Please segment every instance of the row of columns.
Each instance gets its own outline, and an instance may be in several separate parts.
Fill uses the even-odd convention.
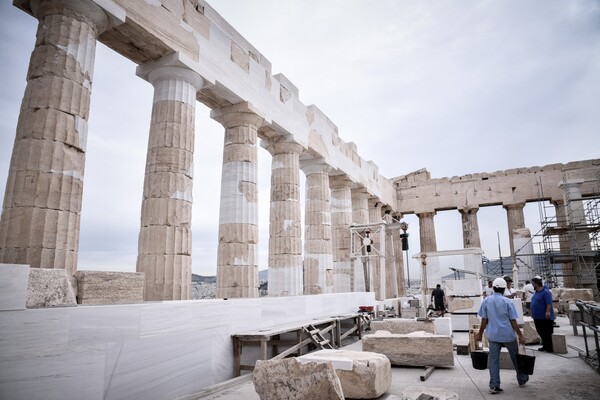
[[[87,130],[96,39],[109,25],[109,17],[94,2],[83,0],[58,0],[50,2],[31,1],[32,12],[39,21],[36,45],[32,54],[11,163],[0,227],[0,262],[28,264],[33,267],[65,268],[71,275],[76,271]],[[276,133],[262,143],[272,156],[269,256],[269,293],[275,295],[315,294],[359,290],[355,282],[362,277],[350,260],[350,225],[381,220],[381,204],[369,205],[370,196],[366,192],[352,189],[355,185],[345,176],[330,176],[332,169],[323,161],[303,161],[302,168],[306,175],[306,220],[304,249],[301,241],[300,180],[300,157],[304,147]],[[149,300],[175,300],[191,298],[191,230],[195,110],[197,93],[204,85],[203,78],[191,69],[158,61],[138,68],[138,74],[150,82],[154,89],[141,211],[141,219],[136,270],[145,274],[144,299]],[[258,211],[257,156],[258,132],[265,122],[259,111],[245,102],[213,111],[211,116],[225,127],[217,259],[217,297],[258,297]],[[385,281],[379,274],[379,262],[372,276],[374,286],[381,292]]]

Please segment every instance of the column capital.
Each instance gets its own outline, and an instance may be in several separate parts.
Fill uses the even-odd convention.
[[[371,195],[367,191],[365,187],[361,186],[359,187],[354,187],[351,189],[351,193],[353,198],[364,199],[370,199]]]
[[[327,173],[331,172],[333,168],[326,162],[324,158],[318,158],[316,159],[312,159],[300,160],[300,169],[306,174],[304,175],[309,175],[319,173]]]
[[[261,146],[265,148],[271,155],[284,154],[299,154],[306,149],[302,145],[297,143],[287,136],[280,135],[280,136],[273,137],[261,141]]]
[[[87,22],[96,32],[98,36],[109,27],[109,17],[103,9],[92,1],[86,0],[55,0],[51,1],[31,0],[29,3],[29,8],[33,16],[40,21],[47,16],[52,15],[64,15],[78,20]],[[26,9],[26,5],[22,8]]]
[[[458,208],[458,212],[462,214],[475,214],[479,211],[479,207],[477,206],[466,206],[462,208]]]
[[[345,188],[352,189],[354,185],[354,182],[346,175],[335,175],[331,176],[330,174],[330,178],[329,180],[330,184],[330,188],[335,189],[340,189]]]
[[[248,102],[242,102],[236,104],[218,109],[213,109],[211,112],[211,117],[223,125],[228,129],[240,126],[254,125],[257,129],[264,123],[264,116],[258,109]]]
[[[501,206],[507,210],[522,210],[525,206],[525,202],[518,202],[520,203],[504,204]]]
[[[190,83],[195,87],[196,91],[200,90],[204,85],[204,79],[196,72],[190,69],[177,66],[158,66],[147,72],[147,78],[150,83],[155,86],[160,81],[166,79],[180,79]]]
[[[431,218],[435,216],[436,215],[436,211],[426,211],[428,212],[424,212],[416,213],[416,214],[419,219],[426,218]]]

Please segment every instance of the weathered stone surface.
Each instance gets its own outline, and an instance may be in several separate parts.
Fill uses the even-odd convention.
[[[566,338],[565,334],[561,333],[555,333],[552,335],[552,339],[553,351],[558,354],[567,354],[568,352],[567,347]]]
[[[391,364],[385,355],[369,352],[364,352],[345,350],[322,350],[298,358],[299,361],[304,362],[312,361],[319,362],[331,361],[340,380],[344,396],[347,398],[358,399],[370,399],[379,397],[388,390],[391,385]]]
[[[482,287],[480,279],[463,279],[461,280],[448,280],[444,281],[445,287],[445,292],[446,296],[478,296],[482,294]]]
[[[75,294],[70,282],[69,276],[66,270],[62,269],[29,268],[29,281],[27,293],[27,308],[41,308],[63,306],[74,306],[77,304]]]
[[[144,274],[140,273],[117,272],[103,271],[78,271],[75,275],[77,282],[77,302],[80,304],[122,304],[139,303],[143,302]]]
[[[433,388],[416,387],[412,388],[408,388],[404,389],[400,398],[396,397],[388,397],[388,400],[398,399],[405,400],[419,400],[423,399],[422,395],[429,396],[428,399],[431,398],[437,400],[459,400],[460,398],[458,394],[449,390],[440,388]]]
[[[315,400],[344,399],[340,381],[331,362],[311,362],[304,364],[293,358],[278,360],[257,360],[252,378],[255,389],[261,400],[285,399],[294,400]]]
[[[535,327],[534,320],[530,317],[524,317],[523,330],[524,335],[525,339],[525,343],[528,344],[540,343],[541,339]]]
[[[370,325],[372,334],[378,331],[387,331],[394,334],[405,334],[420,331],[431,333],[435,333],[435,326],[433,321],[417,321],[416,319],[400,318],[394,319],[385,319],[381,321],[372,321]]]
[[[593,294],[591,289],[579,288],[562,288],[558,289],[552,289],[553,301],[574,301],[576,300],[589,301],[593,300]]]
[[[374,334],[363,337],[362,344],[363,351],[368,351],[385,354],[393,365],[410,366],[426,366],[449,367],[454,366],[454,360],[452,340],[451,336],[434,335],[430,333],[422,332],[416,332],[404,335],[400,334],[395,334],[385,331],[379,331]]]
[[[477,313],[481,304],[482,300],[481,296],[473,297],[461,297],[447,296],[448,302],[448,311],[452,313]]]

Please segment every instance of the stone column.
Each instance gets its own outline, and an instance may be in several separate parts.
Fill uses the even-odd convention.
[[[393,231],[392,243],[394,251],[396,276],[397,282],[398,296],[402,297],[406,295],[406,286],[404,266],[404,256],[402,248],[402,244],[399,236],[402,231],[399,229]],[[400,214],[394,218],[399,221],[401,218]]]
[[[350,243],[351,237],[350,226],[352,223],[352,210],[351,187],[352,183],[346,176],[330,176],[331,201],[332,236],[333,258],[334,267],[333,276],[334,293],[347,292],[351,292],[354,285],[354,276],[350,258]]]
[[[512,260],[512,264],[515,265],[516,263],[515,248],[514,249],[515,230],[525,228],[524,218],[524,214],[523,210],[525,205],[524,201],[523,203],[507,204],[503,205],[507,212],[508,230],[509,236],[509,240],[510,252]],[[512,265],[508,268],[512,269]]]
[[[191,228],[194,138],[196,94],[203,84],[203,80],[197,73],[185,68],[169,66],[162,66],[149,71],[147,78],[154,87],[154,95],[147,155],[136,271],[145,273],[144,300],[150,301],[191,299],[191,274],[192,268],[191,245]]]
[[[477,217],[478,207],[470,207],[457,210],[461,213],[462,226],[463,240],[463,244],[464,248],[481,248],[481,244]]]
[[[436,236],[435,234],[434,217],[436,213],[437,212],[430,212],[418,213],[420,233],[420,245],[422,253],[427,252],[433,252],[437,251]]]
[[[556,224],[559,228],[565,228],[565,232],[568,226],[565,208],[565,203],[563,199],[560,199],[551,201],[555,208]],[[576,280],[574,276],[573,265],[571,262],[563,263],[563,274],[564,286],[572,288],[576,287]],[[559,235],[559,246],[561,254],[570,254],[569,237],[568,233],[563,233]]]
[[[380,253],[375,257],[371,258],[373,285],[377,300],[383,300],[392,293],[391,288],[386,288],[386,284],[389,280],[387,275],[387,271],[385,263],[385,253],[387,245],[385,233],[382,218],[382,204],[378,198],[369,198],[368,202],[369,216],[369,223],[375,224],[379,224],[372,234],[372,239],[378,249],[380,249]]]
[[[25,91],[16,132],[0,225],[0,263],[25,264],[35,267],[66,269],[70,275],[75,273],[77,266],[81,208],[89,109],[95,53],[96,39],[108,26],[108,17],[103,10],[91,1],[79,0],[57,0],[50,2],[30,2],[31,12],[39,21],[35,47],[31,55]]]
[[[373,267],[374,263],[371,256],[369,258],[363,248],[363,257],[357,258],[353,261],[354,283],[352,290],[356,292],[369,291],[374,291]],[[368,205],[369,195],[364,188],[351,189],[352,211],[352,225],[369,224],[369,212]],[[362,245],[360,236],[355,236],[354,249],[360,249]],[[370,239],[373,240],[372,234]]]
[[[271,190],[269,256],[268,268],[269,295],[282,296],[293,296],[303,294],[302,243],[299,173],[299,155],[304,149],[302,145],[280,137],[268,140],[265,144],[267,149],[272,155]]]
[[[568,233],[570,250],[575,259],[572,265],[574,278],[576,287],[592,289],[594,296],[598,296],[598,291],[596,271],[594,267],[596,263],[594,256],[595,254],[590,245],[590,240],[589,231],[586,227],[587,223],[586,221],[585,210],[581,195],[581,187],[584,181],[581,179],[573,179],[568,181],[564,181],[558,186],[563,189],[565,206],[566,220],[570,228]]]
[[[301,162],[301,167],[306,176],[305,230],[304,245],[304,294],[310,294],[333,293],[333,261],[331,215],[331,192],[329,186],[329,173],[332,168],[322,161],[317,163],[313,162]]]
[[[225,126],[225,130],[219,225],[219,239],[217,259],[217,298],[233,298],[258,297],[258,216],[257,159],[257,131],[264,120],[248,102],[235,105],[212,111],[211,116]]]

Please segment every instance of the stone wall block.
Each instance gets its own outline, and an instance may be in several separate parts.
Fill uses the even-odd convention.
[[[78,304],[126,304],[139,303],[143,302],[144,274],[140,273],[101,271],[78,271],[74,274],[77,281],[77,300]]]
[[[451,336],[435,335],[423,332],[416,332],[405,335],[398,334],[394,334],[384,331],[379,331],[374,334],[364,336],[362,343],[362,350],[383,354],[387,357],[393,365],[408,366],[423,366],[450,367],[454,366],[454,357]]]
[[[482,301],[482,296],[472,297],[463,297],[447,296],[448,307],[448,311],[452,313],[474,313],[478,312],[480,306]]]
[[[481,282],[479,279],[463,279],[461,280],[447,280],[444,282],[445,286],[445,292],[446,296],[479,296],[482,294],[483,290]]]
[[[341,383],[331,362],[309,362],[304,364],[293,358],[279,360],[257,361],[252,377],[254,386],[261,400],[281,399],[296,400],[310,399],[315,400],[323,400],[344,399]]]
[[[401,318],[394,319],[385,319],[381,321],[371,321],[371,332],[374,333],[378,331],[386,331],[395,334],[407,334],[420,331],[435,334],[435,325],[433,321],[419,321],[415,319]]]
[[[75,294],[69,280],[70,275],[63,269],[30,268],[27,295],[27,308],[42,308],[68,306],[74,306],[77,304]]]

